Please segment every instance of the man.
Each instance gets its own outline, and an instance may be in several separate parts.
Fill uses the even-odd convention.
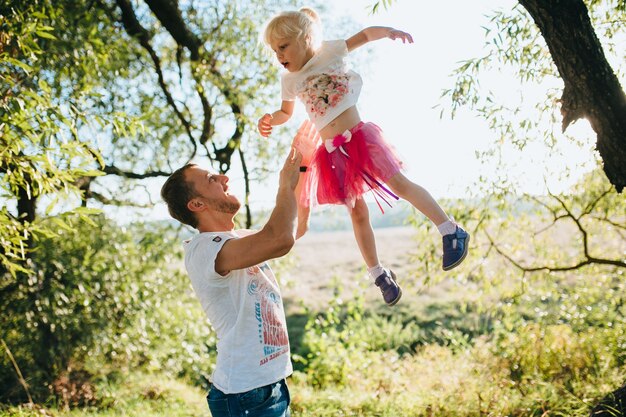
[[[228,193],[228,176],[211,173],[194,164],[189,164],[173,173],[162,187],[161,193],[172,217],[197,229],[200,233],[185,243],[185,264],[195,292],[217,335],[217,359],[207,400],[213,417],[232,416],[260,417],[289,416],[290,395],[284,379],[293,373],[285,317],[280,291],[273,273],[265,261],[285,255],[294,246],[297,214],[296,187],[310,157],[311,142],[317,140],[315,131],[310,123],[304,122],[294,140],[294,145],[305,152],[305,157],[293,147],[281,171],[275,207],[264,227],[259,232],[235,230],[233,220],[241,205],[237,197]]]

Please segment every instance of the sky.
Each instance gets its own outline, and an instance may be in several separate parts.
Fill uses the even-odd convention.
[[[419,2],[412,0],[396,0],[387,11],[383,7],[374,15],[369,13],[373,0],[328,1],[329,12],[321,14],[326,39],[348,38],[362,28],[375,25],[390,26],[410,33],[415,41],[412,45],[386,39],[370,43],[352,52],[358,67],[353,67],[364,79],[358,108],[363,120],[375,122],[382,128],[388,141],[394,146],[406,165],[406,177],[428,189],[435,198],[470,196],[480,175],[495,179],[499,174],[495,164],[483,164],[474,156],[495,140],[496,134],[488,129],[487,122],[470,111],[461,111],[453,120],[448,116],[440,117],[441,107],[450,103],[441,97],[442,90],[453,87],[452,73],[462,60],[484,55],[486,15],[496,8],[511,9],[516,2],[508,0],[484,0],[477,2],[458,0],[442,2]],[[508,173],[519,180],[521,192],[544,193],[547,181],[551,191],[561,191],[594,166],[591,150],[592,132],[583,120],[567,131],[578,136],[586,146],[582,149],[562,141],[562,154],[546,160],[546,149],[530,146],[523,153],[511,152],[505,155]],[[276,175],[263,184],[254,184],[250,202],[254,208],[272,208],[278,181]],[[488,82],[496,88],[509,89],[511,95],[519,94],[519,86],[511,74],[497,74]],[[543,165],[557,172],[564,166],[579,167],[569,181],[546,175]],[[243,198],[243,179],[236,165],[231,169],[231,191]],[[302,105],[297,105],[295,114],[286,126],[294,132],[305,115]],[[545,86],[525,86],[524,92],[539,98],[545,93]],[[158,203],[150,215],[159,218],[168,218],[164,205]],[[276,108],[280,107],[280,98],[276,97]]]
[[[362,98],[361,112],[364,118],[377,121],[408,164],[407,176],[427,188],[437,197],[463,197],[481,174],[492,178],[496,173],[496,165],[483,166],[475,156],[476,151],[485,150],[495,139],[496,134],[488,129],[487,122],[469,110],[461,111],[452,121],[449,116],[440,117],[441,107],[449,105],[449,101],[441,98],[442,90],[453,87],[452,71],[464,60],[484,55],[486,15],[498,8],[509,10],[518,2],[508,0],[471,2],[464,1],[424,2],[397,0],[391,7],[372,16],[366,12],[356,13],[357,8],[346,9],[364,26],[375,25],[388,25],[412,33],[415,43],[411,45],[385,40],[370,44],[376,58],[364,76],[365,93]],[[537,167],[543,163],[549,164],[558,171],[558,164],[571,166],[593,162],[593,157],[589,150],[562,143],[564,157],[546,161],[545,149],[538,147],[526,149],[523,154],[511,153],[508,163],[512,175],[519,178],[524,191],[538,193],[545,192],[544,171]],[[512,96],[517,96],[520,86],[511,74],[490,74],[484,84],[494,89],[508,92]],[[524,94],[541,100],[546,86],[524,85]],[[583,138],[592,138],[591,131],[583,120],[569,132]],[[551,190],[568,187],[568,182],[550,184]],[[563,88],[560,80],[551,87]],[[357,2],[337,2],[345,6]]]

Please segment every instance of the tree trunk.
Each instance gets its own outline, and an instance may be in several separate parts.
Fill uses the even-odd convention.
[[[22,223],[31,223],[35,220],[36,216],[36,206],[37,198],[29,194],[25,188],[20,187],[18,192],[17,199],[17,205],[18,217]]]
[[[590,417],[607,417],[624,416],[626,412],[626,382],[624,385],[606,396],[594,407],[590,414]]]
[[[626,96],[617,77],[607,61],[600,43],[591,24],[587,8],[582,0],[519,0],[520,4],[528,11],[539,28],[546,42],[553,60],[564,83],[564,89],[561,100],[562,126],[563,131],[573,122],[581,118],[587,118],[597,135],[596,146],[603,160],[605,174],[620,193],[626,184]]]
[[[32,195],[32,187],[28,190],[26,187],[20,186],[17,193],[17,209],[19,221],[23,224],[31,224],[36,220],[37,197]],[[27,252],[26,250],[26,258],[30,258],[30,251],[33,245],[33,240],[32,235],[30,232],[26,241]],[[30,176],[25,174],[25,180],[30,183]]]
[[[200,49],[202,45],[202,41],[188,28],[180,10],[177,0],[145,0],[151,10],[157,18],[179,45],[184,46],[190,51],[190,57],[192,61],[197,61],[200,56]]]

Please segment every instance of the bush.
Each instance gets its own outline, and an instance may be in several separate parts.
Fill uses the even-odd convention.
[[[195,312],[188,312],[182,301],[191,292],[188,280],[170,266],[180,262],[181,246],[175,233],[162,226],[136,224],[128,228],[120,227],[102,216],[94,218],[94,224],[68,219],[72,227],[58,231],[59,238],[43,238],[36,243],[30,266],[34,273],[17,275],[16,279],[5,276],[0,287],[2,291],[0,329],[36,399],[43,400],[49,393],[48,387],[60,376],[81,368],[89,360],[99,368],[103,362],[133,366],[145,364],[168,367],[178,374],[202,373],[195,365],[203,347],[195,347],[197,340],[210,340],[210,333],[204,319]],[[4,393],[0,401],[24,400],[24,391],[13,372],[3,372],[0,376],[0,392]],[[4,370],[13,368],[4,354],[0,364]],[[168,311],[161,310],[165,304]],[[159,351],[158,346],[167,346]],[[183,342],[192,339],[187,345]]]

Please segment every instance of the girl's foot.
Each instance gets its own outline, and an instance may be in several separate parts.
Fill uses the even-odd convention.
[[[376,278],[375,283],[380,289],[385,302],[388,306],[392,306],[396,304],[400,299],[402,295],[402,291],[398,284],[395,282],[396,277],[393,271],[385,269],[383,274],[382,274]]]
[[[460,227],[456,225],[456,231],[451,234],[444,235],[442,239],[443,241],[443,258],[442,267],[445,272],[459,265],[466,257],[468,250],[468,244],[470,239],[470,235]]]

